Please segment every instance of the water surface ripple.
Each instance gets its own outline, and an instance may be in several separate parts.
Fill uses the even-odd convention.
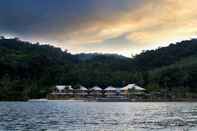
[[[146,103],[141,102],[139,103],[118,103],[84,102],[55,101],[48,101],[44,102],[0,102],[0,131],[197,131],[197,103],[192,102],[192,103],[167,102],[159,103],[160,102],[150,103],[146,102]]]

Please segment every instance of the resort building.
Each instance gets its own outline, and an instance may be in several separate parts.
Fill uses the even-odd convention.
[[[65,89],[65,85],[57,85],[53,93],[63,93],[64,89]]]
[[[118,89],[114,87],[110,86],[104,89],[105,95],[106,97],[110,97],[117,96],[117,91]]]
[[[66,85],[68,86],[64,85],[57,85],[53,93],[51,94],[57,94],[62,95],[60,94],[65,95],[73,95],[73,89],[71,85]]]
[[[79,88],[74,91],[76,92],[74,92],[76,96],[87,96],[88,94],[88,89],[86,87],[82,86],[79,87]]]
[[[100,87],[96,86],[94,86],[94,87],[90,89],[90,95],[95,96],[102,96],[103,92],[103,91]]]
[[[73,89],[71,85],[57,85],[52,93],[47,96],[50,99],[83,99],[83,98],[87,99],[92,98],[96,98],[96,100],[107,101],[125,101],[138,99],[139,100],[145,98],[146,94],[145,93],[145,89],[135,84],[128,84],[127,86],[120,88],[116,88],[112,86],[109,86],[103,90],[103,89],[97,86],[95,86],[88,90],[87,88],[81,85],[78,89]]]
[[[62,99],[66,99],[72,97],[73,97],[73,89],[71,85],[66,85],[68,86],[64,85],[56,85],[54,91],[50,94],[47,95],[47,98],[50,99],[59,99],[57,100]]]
[[[125,96],[128,97],[129,95],[133,95],[140,94],[144,93],[145,89],[135,84],[128,84],[128,85],[120,89],[121,91],[121,93],[120,94]]]
[[[73,89],[71,85],[69,85],[65,87],[64,92],[68,95],[73,95]]]

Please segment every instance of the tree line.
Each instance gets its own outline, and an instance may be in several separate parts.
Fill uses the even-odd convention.
[[[125,57],[114,54],[81,54],[75,55],[71,54],[67,51],[64,51],[59,48],[50,45],[46,45],[38,43],[33,43],[22,41],[17,38],[8,39],[1,36],[0,41],[0,100],[25,100],[31,98],[40,98],[44,97],[54,89],[54,85],[64,84],[65,85],[72,85],[75,87],[80,84],[89,88],[96,85],[104,88],[109,85],[117,87],[123,86],[129,83],[135,83],[143,87],[152,92],[160,91],[166,91],[167,95],[173,92],[179,93],[182,95],[188,95],[181,92],[196,93],[197,68],[197,40],[184,41],[175,44],[171,44],[167,47],[144,51],[142,53],[130,58]]]

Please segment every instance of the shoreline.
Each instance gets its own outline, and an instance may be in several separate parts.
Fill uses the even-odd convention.
[[[49,101],[54,101],[52,100],[57,101],[59,100],[62,101],[60,100],[65,101],[76,101],[91,102],[197,102],[197,99],[190,99],[192,98],[184,99],[186,98],[182,99],[154,99],[156,100],[150,99],[128,99],[130,98],[126,99],[114,99],[103,97],[99,97],[97,98],[76,98],[60,99],[46,99]]]
[[[113,97],[115,98],[111,97],[112,98],[108,97],[86,97],[82,98],[78,97],[59,98],[49,98],[45,97],[47,98],[30,99],[20,100],[21,99],[13,100],[14,99],[10,100],[0,100],[0,102],[37,102],[58,101],[68,101],[72,102],[73,100],[73,102],[77,101],[86,102],[197,102],[197,99],[193,98],[187,98],[171,99],[142,99],[138,98],[140,99],[125,98],[127,97],[123,98],[119,98]]]
[[[102,102],[106,103],[110,102],[109,103],[111,102],[116,103],[133,103],[137,102],[141,103],[156,102],[154,103],[159,102],[168,102],[166,103],[175,102],[181,102],[179,103],[184,102],[197,102],[197,100],[173,100],[169,101],[165,100],[153,100],[155,101],[151,100],[143,100],[127,101],[95,101],[77,100],[69,99],[71,100],[61,99],[56,100],[58,99],[54,100],[48,100],[44,101],[36,100],[33,101],[29,100],[25,101],[11,100],[4,100],[0,101],[1,102],[45,102],[56,101],[60,101],[75,102],[99,102],[97,103],[101,102],[102,104]]]

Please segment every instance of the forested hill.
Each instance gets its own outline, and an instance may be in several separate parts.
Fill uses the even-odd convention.
[[[159,48],[155,50],[151,50],[145,51],[140,54],[135,56],[133,60],[136,66],[140,68],[137,68],[142,71],[143,70],[151,70],[160,67],[176,63],[176,62],[181,60],[190,56],[197,55],[197,39],[192,39],[194,40],[189,40],[180,42],[175,44],[171,44],[167,47],[165,47]]]
[[[142,53],[131,58],[113,54],[82,54],[74,55],[55,47],[48,45],[41,45],[38,43],[34,44],[22,41],[16,38],[14,39],[7,39],[3,37],[0,40],[0,100],[11,100],[31,98],[39,98],[44,96],[53,89],[54,85],[61,84],[70,84],[76,87],[80,84],[89,87],[96,85],[103,87],[111,85],[119,87],[127,84],[128,83],[135,83],[144,87],[150,90],[162,89],[172,87],[175,89],[180,89],[177,87],[187,86],[189,90],[195,90],[195,82],[197,79],[197,71],[195,70],[197,66],[197,40],[184,41],[176,44],[171,44],[170,46],[161,48],[154,50],[145,51]]]

